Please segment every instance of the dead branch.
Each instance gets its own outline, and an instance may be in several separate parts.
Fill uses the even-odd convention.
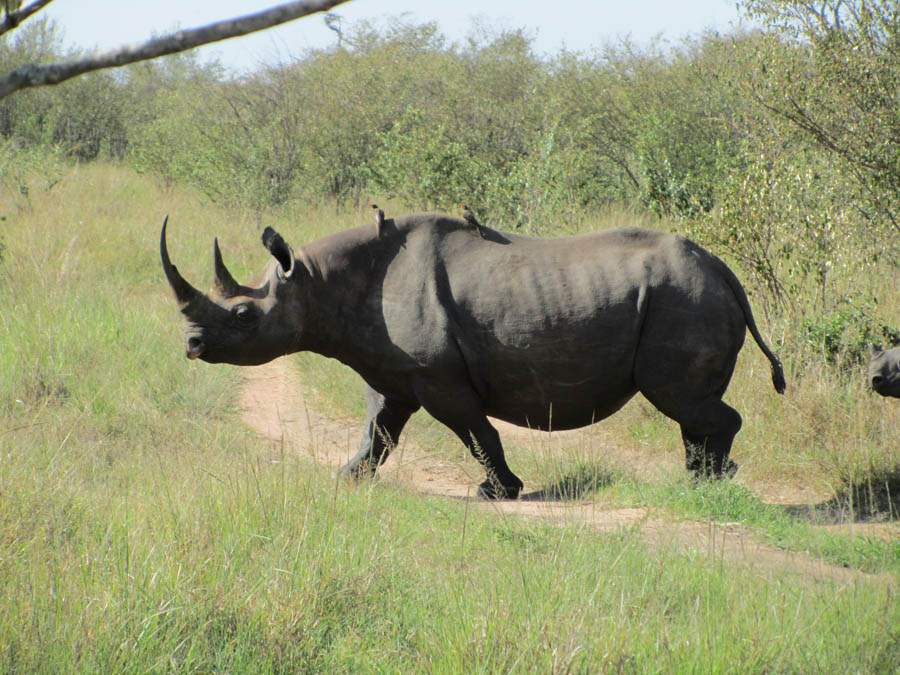
[[[87,72],[126,65],[184,51],[192,48],[269,28],[311,14],[328,10],[348,0],[302,0],[287,3],[253,14],[221,21],[202,27],[181,31],[136,45],[125,46],[118,49],[84,57],[73,61],[41,65],[28,64],[15,69],[8,75],[0,79],[0,100],[19,89],[56,84]],[[36,3],[16,14],[26,11]]]
[[[24,8],[11,12],[6,12],[2,22],[0,22],[0,36],[8,31],[14,29],[23,21],[33,14],[52,2],[52,0],[36,0]]]

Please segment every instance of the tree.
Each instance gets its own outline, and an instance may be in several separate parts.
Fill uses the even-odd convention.
[[[87,72],[120,66],[176,53],[214,42],[255,32],[311,14],[328,10],[347,0],[301,0],[287,3],[253,14],[221,21],[202,27],[181,31],[149,41],[137,46],[128,46],[99,54],[64,62],[41,65],[29,64],[19,67],[0,79],[0,100],[19,89],[59,83]],[[16,27],[23,21],[51,2],[53,0],[36,0],[24,8],[18,9],[20,3],[4,0],[4,19],[0,26],[0,35]]]
[[[874,224],[886,221],[900,233],[900,7],[895,0],[821,0],[817,2],[794,0],[747,0],[743,5],[750,16],[760,21],[771,35],[758,55],[760,72],[753,84],[753,95],[778,123],[785,123],[830,153],[855,180],[859,195],[854,205],[866,220]]]

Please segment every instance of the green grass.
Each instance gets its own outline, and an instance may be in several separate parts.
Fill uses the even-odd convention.
[[[837,665],[871,672],[889,667],[900,655],[900,607],[876,585],[798,584],[791,576],[738,575],[711,558],[648,547],[636,529],[612,534],[493,517],[462,504],[369,485],[349,489],[328,479],[327,473],[300,459],[249,450],[250,440],[237,433],[210,449],[132,453],[112,467],[87,461],[90,449],[79,444],[59,465],[60,474],[47,469],[54,451],[17,453],[4,465],[4,495],[13,480],[21,487],[11,504],[4,501],[2,601],[6,609],[0,627],[8,638],[0,655],[6,670],[338,670],[380,669],[456,672],[509,670],[695,669],[700,670],[827,670]]]
[[[712,521],[740,526],[754,533],[759,542],[780,549],[804,554],[839,566],[871,573],[885,572],[900,575],[900,540],[871,535],[834,532],[829,526],[837,524],[883,522],[889,518],[889,512],[854,511],[848,495],[840,494],[829,501],[814,505],[786,505],[766,503],[750,489],[733,481],[706,481],[698,483],[684,474],[676,474],[658,482],[639,479],[634,474],[613,466],[608,459],[596,459],[582,448],[561,456],[537,456],[527,472],[536,487],[535,496],[552,501],[591,500],[609,507],[649,507],[673,520]]]
[[[748,570],[666,543],[648,544],[638,526],[613,532],[504,517],[460,501],[419,496],[378,482],[349,486],[335,482],[328,470],[256,437],[241,424],[235,404],[241,369],[186,362],[182,354],[181,321],[159,267],[157,241],[163,214],[170,213],[170,251],[186,277],[203,289],[211,278],[211,239],[218,234],[227,263],[240,280],[265,264],[257,220],[210,205],[189,191],[158,186],[121,168],[96,165],[72,169],[49,192],[0,193],[4,256],[0,267],[0,430],[0,672],[145,672],[149,671],[316,672],[893,672],[900,661],[900,607],[895,598],[896,577],[842,583],[804,578],[796,570]],[[897,573],[893,542],[833,535],[833,545],[813,524],[763,503],[735,484],[690,487],[684,482],[643,483],[595,462],[587,445],[564,456],[522,459],[529,477],[556,499],[589,498],[653,506],[675,518],[739,520],[780,545],[854,567]],[[362,389],[355,377],[317,357],[303,357],[313,385],[327,399],[358,410]],[[848,410],[870,454],[847,457],[848,476],[884,465],[887,427],[855,402]],[[274,213],[270,221],[294,243],[353,222],[356,215]],[[783,431],[763,453],[776,458],[781,437],[797,438],[798,428],[786,424],[791,408],[748,392],[744,419],[777,417]],[[427,417],[419,416],[408,431],[458,456],[461,446]],[[662,438],[666,422],[650,420],[640,438]],[[755,431],[738,451],[751,466]],[[742,382],[766,384],[757,366]]]
[[[685,481],[674,481],[663,488],[657,502],[684,516],[699,518],[711,518],[719,521],[744,525],[759,532],[762,540],[783,549],[805,553],[845,567],[871,572],[887,571],[900,575],[900,541],[879,539],[874,537],[837,535],[820,526],[831,521],[815,511],[808,512],[765,503],[756,495],[743,486],[730,482],[710,482],[697,487]],[[649,495],[644,491],[641,496],[646,501]]]

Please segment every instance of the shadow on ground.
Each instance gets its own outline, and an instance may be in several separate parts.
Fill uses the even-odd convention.
[[[621,474],[606,467],[597,465],[583,464],[564,474],[552,484],[539,490],[521,495],[520,500],[525,501],[550,501],[559,502],[585,499],[592,496],[600,490],[610,486],[622,479]]]
[[[784,508],[791,515],[814,520],[822,524],[838,524],[900,521],[900,469],[880,475],[863,483],[853,483],[842,489],[833,498],[814,505],[788,505]]]

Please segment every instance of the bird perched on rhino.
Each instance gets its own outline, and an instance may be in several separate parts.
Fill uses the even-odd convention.
[[[380,237],[381,235],[382,226],[384,222],[384,212],[378,205],[373,203],[369,203],[368,206],[374,210],[375,222],[375,227],[376,237]]]
[[[466,205],[459,202],[458,206],[460,209],[462,218],[469,224],[475,227],[480,236],[484,239],[484,233],[481,225],[471,209]]]

